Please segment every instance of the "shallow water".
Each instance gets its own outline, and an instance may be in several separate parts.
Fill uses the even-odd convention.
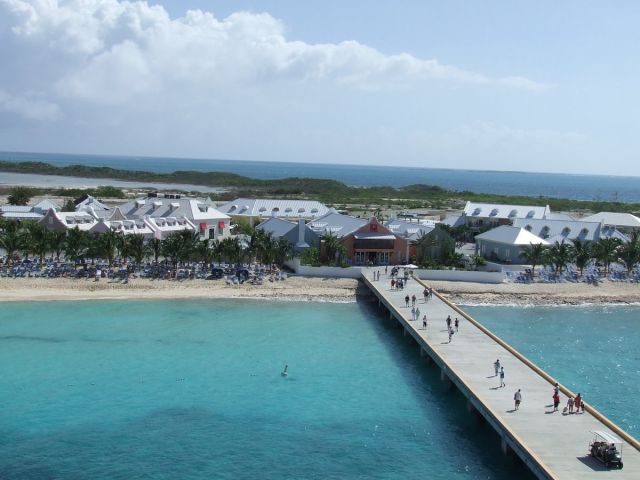
[[[73,478],[110,479],[152,478],[183,479],[233,478],[384,479],[527,478],[529,474],[499,451],[499,440],[491,429],[466,412],[464,399],[440,382],[438,369],[427,367],[414,346],[368,303],[340,304],[212,300],[191,301],[115,301],[8,303],[0,309],[0,446],[0,478],[21,479]],[[289,363],[289,377],[279,376],[285,363]]]
[[[470,314],[574,392],[580,392],[586,400],[613,421],[636,437],[640,432],[640,398],[638,394],[640,382],[640,306],[556,306],[534,307],[476,306],[463,308]]]

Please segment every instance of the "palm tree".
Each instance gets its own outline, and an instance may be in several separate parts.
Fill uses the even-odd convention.
[[[50,247],[51,251],[55,253],[56,257],[56,261],[59,262],[61,254],[64,249],[64,245],[66,238],[66,231],[50,231]]]
[[[8,264],[11,264],[12,260],[16,253],[22,249],[23,237],[20,231],[20,226],[18,222],[14,221],[8,221],[3,223],[3,229],[0,235],[0,246],[6,251],[8,259]]]
[[[211,264],[215,256],[215,252],[208,238],[200,241],[197,245],[196,249],[196,253],[198,260],[203,262],[205,268],[208,268]]]
[[[113,261],[116,255],[116,251],[121,242],[122,235],[110,230],[96,237],[97,245],[97,251],[98,255],[107,260],[110,268],[112,267]]]
[[[46,227],[38,223],[29,223],[23,231],[24,233],[24,243],[30,251],[39,257],[39,263],[41,267],[43,265],[46,254],[50,249],[51,243],[51,233]]]
[[[140,234],[134,234],[127,237],[128,249],[129,255],[134,261],[136,267],[140,267],[146,256],[147,251],[145,247],[144,236]]]
[[[223,255],[224,255],[221,241],[217,239],[211,242],[211,247],[213,255],[213,259],[217,261],[217,262],[219,266],[222,261]]]
[[[293,257],[294,251],[292,246],[289,241],[285,238],[280,238],[275,242],[274,249],[274,259],[276,264],[280,267],[288,260]]]
[[[608,272],[610,263],[616,261],[618,257],[617,251],[621,243],[619,239],[611,237],[607,238],[600,238],[597,243],[593,247],[593,256],[599,261],[603,263],[605,270],[605,276]]]
[[[162,245],[162,241],[157,238],[153,238],[148,241],[146,246],[147,252],[154,258],[154,262],[157,266],[159,258],[161,253]]]
[[[621,245],[618,250],[618,261],[624,264],[627,270],[627,273],[631,273],[636,264],[640,263],[640,233],[637,231],[633,231],[628,242]]]
[[[76,265],[80,259],[81,261],[87,253],[90,241],[86,233],[77,227],[68,230],[64,246],[65,257],[73,261]]]
[[[411,244],[416,247],[416,257],[419,263],[423,263],[426,258],[429,251],[431,251],[432,247],[437,246],[437,241],[431,236],[427,233],[423,233],[416,239],[411,241]]]
[[[161,241],[161,253],[165,258],[169,260],[174,270],[174,274],[177,273],[177,265],[181,255],[181,251],[183,246],[182,240],[179,234],[174,232],[174,233],[169,234],[166,238]]]
[[[337,255],[339,246],[341,245],[340,241],[336,235],[331,232],[326,232],[321,238],[325,248],[325,254],[327,258],[330,262],[338,261]]]
[[[564,241],[560,242],[556,241],[547,251],[547,262],[552,266],[557,274],[561,274],[563,269],[576,258],[575,257],[571,245],[567,244]]]
[[[584,268],[589,264],[593,257],[592,254],[592,249],[589,243],[588,243],[576,238],[573,242],[574,259],[576,266],[579,270],[581,277],[583,274]]]
[[[199,234],[190,230],[183,230],[178,233],[181,243],[179,258],[182,263],[188,262],[193,256],[196,251],[199,241]]]
[[[237,237],[228,237],[223,239],[221,243],[221,248],[224,256],[230,263],[237,264],[239,263],[243,253],[242,250],[243,250],[239,240]]]
[[[523,247],[520,256],[532,266],[532,276],[536,275],[535,274],[535,267],[543,263],[545,259],[547,247],[543,244],[531,244],[528,246]]]

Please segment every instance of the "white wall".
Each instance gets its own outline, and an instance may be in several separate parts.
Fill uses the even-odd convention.
[[[497,284],[501,283],[505,280],[505,276],[503,272],[488,272],[476,271],[454,270],[433,270],[419,269],[414,271],[414,275],[423,280],[450,281],[484,283]]]
[[[424,280],[456,281],[463,282],[490,283],[495,284],[502,283],[505,279],[503,272],[489,272],[454,270],[436,270],[418,269],[414,271],[414,276]],[[374,271],[379,270],[384,273],[384,267],[350,267],[346,268],[321,266],[322,267],[301,266],[299,258],[296,258],[287,262],[286,265],[300,275],[310,277],[341,278],[360,278],[362,273],[371,277]]]

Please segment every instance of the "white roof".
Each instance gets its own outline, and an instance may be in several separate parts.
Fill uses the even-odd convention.
[[[465,206],[463,214],[468,217],[509,219],[522,218],[543,219],[550,211],[549,206],[542,207],[538,206],[508,205],[483,203],[467,202]]]
[[[600,237],[601,223],[593,222],[588,222],[575,220],[571,221],[561,220],[537,219],[514,219],[513,224],[514,227],[524,228],[539,237],[548,239],[551,244],[556,241],[571,240],[578,239],[584,241],[597,241]]]
[[[4,212],[23,213],[31,212],[32,207],[28,206],[5,205],[4,205],[0,205],[0,211],[4,213]]]
[[[60,210],[61,207],[56,203],[50,200],[45,198],[40,201],[33,206],[33,210],[36,211],[40,210],[38,211],[45,212],[49,210],[49,209]]]
[[[307,226],[317,234],[320,236],[330,233],[340,238],[349,234],[357,230],[367,224],[367,220],[337,213],[335,210],[331,209],[328,213],[308,223]]]
[[[96,218],[88,213],[84,212],[52,212],[67,228],[78,228],[81,230],[90,230],[97,222]]]
[[[196,222],[209,222],[228,221],[230,217],[213,207],[210,203],[203,199],[183,197],[179,198],[150,197],[148,198],[140,198],[134,201],[128,202],[120,206],[121,213],[128,218],[159,217],[163,218],[168,216],[183,217]]]
[[[548,245],[549,243],[543,239],[531,233],[523,228],[503,225],[476,236],[476,240],[482,240],[511,245],[522,245],[539,244]]]
[[[327,206],[317,201],[307,200],[285,199],[260,199],[239,198],[217,207],[220,211],[229,215],[238,216],[263,217],[275,216],[278,217],[307,218],[316,218],[326,214],[330,210]]]
[[[600,430],[596,430],[591,432],[599,436],[603,439],[608,443],[620,444],[623,443],[621,440],[612,434],[608,432]]]
[[[78,211],[87,211],[89,207],[90,207],[97,211],[100,210],[109,210],[110,207],[96,199],[94,196],[88,195],[86,199],[77,204],[75,210]]]
[[[603,212],[598,213],[581,219],[582,221],[601,222],[606,225],[610,225],[620,227],[640,228],[640,218],[637,217],[629,213]]]
[[[412,239],[416,239],[423,235],[432,231],[435,227],[435,222],[431,221],[428,221],[424,223],[411,222],[407,222],[399,220],[390,220],[385,226],[396,235]]]
[[[31,212],[16,212],[10,211],[8,212],[4,212],[0,213],[0,217],[7,219],[11,219],[38,220],[43,218],[42,214]]]

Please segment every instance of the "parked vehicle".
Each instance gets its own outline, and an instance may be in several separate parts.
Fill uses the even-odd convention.
[[[603,431],[593,431],[594,439],[589,445],[590,454],[597,459],[604,463],[607,468],[623,469],[622,455],[622,441],[610,433]]]

